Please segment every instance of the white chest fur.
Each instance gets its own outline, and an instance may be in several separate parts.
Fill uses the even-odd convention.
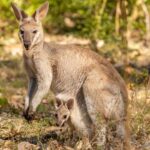
[[[32,58],[29,58],[26,60],[28,65],[32,70],[33,71],[35,71],[34,64]]]

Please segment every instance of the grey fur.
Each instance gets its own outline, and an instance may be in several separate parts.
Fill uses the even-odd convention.
[[[28,40],[30,44],[28,50],[23,46],[23,55],[25,67],[29,80],[29,84],[28,91],[25,102],[25,114],[26,118],[30,118],[35,112],[37,107],[41,102],[42,98],[48,93],[49,89],[51,89],[57,98],[61,99],[66,101],[71,98],[76,98],[79,91],[82,87],[84,97],[82,101],[86,107],[87,112],[90,118],[97,127],[99,123],[97,120],[97,114],[99,114],[106,120],[113,119],[117,121],[121,121],[121,125],[119,125],[119,129],[116,131],[123,132],[119,134],[123,137],[124,142],[128,145],[128,130],[126,126],[126,121],[123,121],[125,117],[127,120],[127,109],[128,97],[126,88],[125,84],[123,80],[118,73],[110,63],[106,60],[94,52],[87,48],[85,48],[75,45],[60,45],[52,43],[48,43],[44,42],[43,29],[41,23],[37,17],[40,16],[45,16],[44,8],[45,7],[45,11],[47,11],[48,4],[45,4],[41,7],[42,11],[38,10],[38,15],[33,15],[36,16],[36,20],[31,17],[25,17],[21,14],[20,9],[16,9],[16,4],[14,11],[21,19],[19,23],[19,28],[24,31],[24,35],[20,34],[20,38],[23,45],[24,45],[26,41],[24,39]],[[37,30],[37,33],[33,34],[33,30]],[[44,15],[39,15],[41,11]],[[129,146],[127,149],[129,150]]]

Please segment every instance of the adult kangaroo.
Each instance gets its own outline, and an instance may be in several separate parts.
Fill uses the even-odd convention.
[[[106,60],[91,50],[87,48],[80,47],[76,45],[61,45],[49,43],[44,42],[44,36],[41,21],[46,15],[48,11],[49,4],[46,2],[39,8],[34,12],[32,16],[28,16],[24,11],[18,8],[16,4],[12,3],[12,7],[15,15],[19,23],[19,35],[21,42],[23,46],[23,54],[24,64],[29,80],[28,91],[27,95],[25,99],[25,105],[24,112],[26,119],[31,119],[43,97],[48,93],[49,89],[51,89],[57,98],[63,100],[67,100],[76,97],[78,101],[78,96],[82,91],[81,95],[84,95],[82,100],[85,103],[87,112],[91,120],[99,124],[97,117],[97,113],[102,115],[101,116],[106,120],[112,119],[116,120],[116,130],[118,134],[125,144],[124,149],[129,149],[127,122],[127,107],[128,99],[127,92],[125,84],[123,80],[118,73],[110,63]]]

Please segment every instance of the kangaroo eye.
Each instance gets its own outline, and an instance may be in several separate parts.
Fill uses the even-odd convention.
[[[37,30],[34,30],[33,33],[36,34],[37,32]]]
[[[66,119],[67,117],[67,115],[64,115],[63,118]]]
[[[56,119],[58,116],[56,113],[55,115]]]
[[[24,34],[24,31],[22,30],[20,30],[20,34]]]

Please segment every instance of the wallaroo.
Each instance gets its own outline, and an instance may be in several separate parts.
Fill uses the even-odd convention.
[[[84,107],[85,105],[80,107],[80,102],[74,99],[70,99],[66,101],[61,100],[57,99],[56,98],[55,106],[56,110],[55,115],[57,122],[56,120],[56,125],[60,127],[64,126],[67,122],[73,132],[75,128],[75,130],[81,135],[82,135],[82,139],[83,143],[82,149],[92,149],[90,142],[91,141],[94,139],[95,135],[94,125],[92,121],[91,121],[87,115],[86,117],[84,111]],[[81,112],[81,111],[83,111],[82,115]]]
[[[28,91],[25,100],[24,115],[26,119],[30,119],[34,116],[37,107],[40,103],[43,97],[48,93],[49,89],[55,94],[56,98],[61,100],[66,101],[73,98],[76,102],[80,101],[80,102],[84,108],[84,112],[81,110],[79,115],[86,115],[87,118],[97,126],[98,126],[102,123],[106,123],[110,120],[115,120],[116,130],[117,135],[122,141],[123,145],[123,149],[129,150],[129,140],[127,118],[127,111],[128,97],[126,88],[125,84],[123,80],[118,73],[110,63],[106,60],[88,48],[84,48],[76,45],[61,45],[49,43],[44,42],[44,36],[41,21],[46,15],[48,11],[49,4],[46,2],[39,8],[34,12],[32,16],[28,16],[24,11],[18,8],[16,4],[12,3],[12,7],[19,24],[19,35],[21,42],[23,46],[23,54],[24,64],[29,80]],[[105,121],[99,121],[98,116]]]

